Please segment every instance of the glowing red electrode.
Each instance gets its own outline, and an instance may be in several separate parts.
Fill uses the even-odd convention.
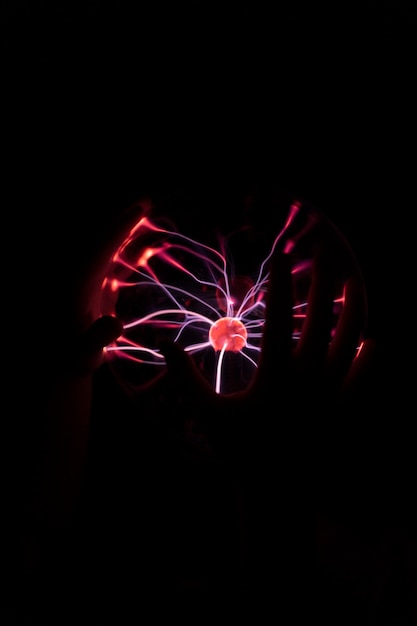
[[[210,328],[209,335],[209,339],[213,347],[216,351],[227,350],[225,351],[239,352],[245,347],[247,338],[247,331],[243,323],[239,319],[230,317],[224,317],[217,320]]]

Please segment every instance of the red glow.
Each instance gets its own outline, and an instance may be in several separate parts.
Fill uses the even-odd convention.
[[[247,330],[241,321],[235,318],[227,317],[223,317],[216,321],[210,328],[209,335],[209,339],[213,347],[216,351],[227,350],[225,351],[239,352],[245,347],[247,338]]]
[[[137,262],[138,267],[143,267],[147,266],[148,259],[149,260],[156,252],[153,248],[149,247],[148,246],[141,254]]]

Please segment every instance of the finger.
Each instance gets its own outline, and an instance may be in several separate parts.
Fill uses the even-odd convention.
[[[101,349],[119,337],[120,337],[123,331],[123,324],[121,320],[113,316],[106,315],[97,319],[85,333],[83,342],[86,350],[95,351]]]
[[[298,362],[304,367],[309,366],[320,367],[324,362],[328,349],[331,337],[333,310],[334,286],[331,258],[325,249],[321,247],[317,252],[313,260],[311,283],[308,296],[307,310],[296,352]]]
[[[293,322],[292,315],[292,292],[291,257],[276,251],[273,256],[270,273],[266,307],[266,317],[263,332],[261,353],[255,383],[263,385],[272,383],[272,379],[278,379],[282,374],[287,373],[290,360]]]
[[[358,350],[361,340],[361,335],[365,325],[367,310],[366,294],[364,284],[362,278],[359,274],[355,274],[346,281],[343,297],[343,307],[337,323],[334,336],[329,348],[328,361],[328,370],[332,379],[342,381],[349,370]]]
[[[74,354],[72,362],[74,373],[85,374],[93,373],[102,363],[104,354],[104,348],[120,336],[123,331],[123,325],[120,319],[111,316],[102,316],[95,321],[88,329],[79,336],[78,340],[74,342],[72,350]]]
[[[345,378],[342,390],[345,396],[348,394],[352,397],[357,397],[358,393],[362,388],[364,384],[368,384],[374,364],[376,363],[377,353],[378,348],[376,340],[373,338],[366,338],[360,345],[354,358],[348,373]]]

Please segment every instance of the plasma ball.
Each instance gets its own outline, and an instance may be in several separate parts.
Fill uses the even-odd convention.
[[[222,317],[215,322],[211,327],[209,333],[209,340],[215,351],[223,351],[239,352],[246,346],[247,336],[247,331],[243,323],[238,319],[230,317]]]
[[[336,228],[319,212],[307,204],[285,199],[277,201],[271,217],[265,214],[260,225],[255,215],[255,225],[244,225],[224,235],[219,230],[216,248],[182,233],[163,216],[151,219],[148,206],[143,207],[143,215],[112,256],[102,287],[101,313],[115,316],[123,321],[123,334],[105,349],[106,358],[117,378],[127,390],[135,395],[140,392],[142,386],[158,379],[158,371],[167,364],[158,346],[165,339],[180,343],[191,357],[216,393],[228,394],[247,388],[255,375],[261,352],[270,277],[270,263],[274,252],[291,255],[292,307],[292,345],[296,345],[302,334],[306,315],[317,238],[328,245],[336,279],[333,292],[332,337],[344,304],[344,290],[347,278],[359,269],[350,247]]]

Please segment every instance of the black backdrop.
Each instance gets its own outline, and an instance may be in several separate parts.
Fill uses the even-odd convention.
[[[235,7],[200,2],[197,6],[129,3],[11,3],[3,9],[3,129],[6,160],[2,230],[8,245],[4,263],[8,298],[7,319],[12,318],[10,407],[16,404],[16,387],[38,379],[37,363],[48,359],[52,336],[59,337],[60,322],[71,308],[72,283],[80,277],[114,216],[144,193],[164,194],[179,190],[224,197],[232,190],[273,183],[301,195],[331,218],[348,239],[364,271],[370,299],[371,328],[383,344],[382,386],[388,383],[388,397],[375,399],[374,413],[380,416],[383,445],[390,463],[383,479],[395,468],[392,491],[403,494],[407,505],[415,478],[410,443],[414,398],[408,385],[412,371],[413,277],[415,142],[413,79],[415,72],[415,10],[410,2],[350,3],[330,9],[318,3],[287,3],[276,8],[262,2]],[[21,415],[30,410],[21,398],[18,409]],[[401,513],[405,527],[409,525],[409,514]]]
[[[28,245],[35,245],[36,253],[63,263],[77,239],[85,239],[83,249],[90,246],[113,214],[136,199],[143,191],[204,190],[233,185],[244,187],[254,183],[274,182],[305,197],[331,217],[346,235],[375,285],[385,273],[392,275],[391,265],[409,244],[401,242],[412,229],[410,219],[413,203],[414,135],[413,94],[415,8],[405,3],[355,3],[328,10],[322,3],[283,3],[275,12],[265,4],[247,3],[238,9],[213,3],[190,9],[184,4],[165,6],[141,3],[10,3],[3,11],[4,100],[6,107],[3,125],[7,158],[6,183],[12,181],[12,212],[27,224],[19,238],[30,232]],[[47,252],[38,239],[47,231]],[[406,259],[397,266],[403,273]]]

